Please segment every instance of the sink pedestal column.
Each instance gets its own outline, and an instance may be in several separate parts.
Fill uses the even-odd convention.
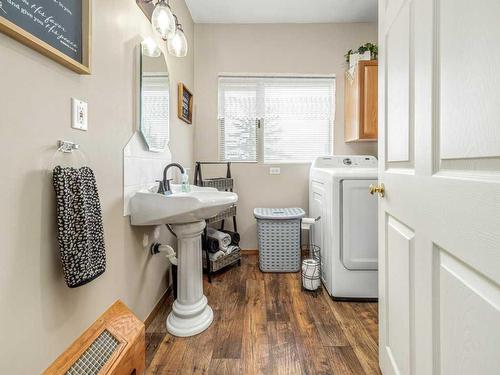
[[[172,310],[167,319],[166,324],[168,332],[175,336],[183,337],[192,336],[202,332],[209,327],[213,320],[213,311],[207,302],[207,298],[203,293],[202,260],[201,235],[205,226],[205,221],[179,225],[172,225],[172,229],[177,236],[178,242],[177,259],[178,257],[177,290],[177,298],[173,304]]]

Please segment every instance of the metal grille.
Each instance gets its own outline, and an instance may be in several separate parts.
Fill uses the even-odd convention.
[[[66,373],[66,375],[97,375],[102,368],[113,354],[119,345],[119,341],[108,331],[104,330],[76,362],[70,367]]]

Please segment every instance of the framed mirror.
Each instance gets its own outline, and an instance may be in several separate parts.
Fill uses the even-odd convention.
[[[148,38],[143,41],[140,46],[140,131],[145,140],[149,150],[155,152],[164,152],[169,142],[170,99],[170,86],[168,69],[165,57],[160,49],[152,39]]]

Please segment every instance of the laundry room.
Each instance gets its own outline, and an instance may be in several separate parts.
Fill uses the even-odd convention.
[[[288,239],[279,237],[279,227],[274,233],[276,246],[268,243],[269,238],[264,236],[274,225],[265,226],[256,209],[303,210],[302,218],[316,221],[312,224],[304,224],[300,236],[302,254],[312,257],[311,247],[321,256],[321,284],[332,298],[377,301],[377,195],[370,194],[370,185],[377,186],[378,67],[377,22],[365,23],[326,25],[200,25],[196,35],[201,44],[197,56],[203,63],[197,68],[195,85],[197,94],[210,99],[198,104],[197,111],[198,124],[195,134],[195,159],[203,162],[217,160],[231,163],[230,171],[238,197],[236,221],[242,253],[257,255],[260,269],[271,271],[264,263],[278,264],[282,258],[294,257],[298,260],[294,266],[275,267],[275,272],[300,271],[302,266],[296,245],[291,255],[281,250]],[[226,165],[201,165],[203,176],[215,178],[226,175]],[[293,48],[299,35],[302,48]],[[242,45],[246,47],[237,54],[232,52]],[[249,43],[250,38],[258,38],[260,43]],[[266,219],[271,223],[274,217],[268,212]],[[278,39],[282,48],[273,48]],[[226,227],[233,228],[231,221],[226,221]]]
[[[500,371],[500,102],[500,51],[494,47],[500,39],[499,0],[85,0],[0,0],[0,294],[0,374],[162,375],[171,374],[499,375]]]
[[[44,117],[36,137],[28,137],[34,130],[16,131],[18,144],[29,145],[31,154],[43,150],[37,172],[41,176],[17,190],[39,191],[44,201],[36,213],[25,211],[27,225],[36,229],[32,217],[44,217],[40,222],[42,263],[32,263],[41,281],[27,274],[26,291],[41,283],[40,291],[24,301],[34,301],[38,309],[23,305],[13,291],[0,295],[13,309],[1,309],[6,321],[24,324],[13,311],[24,311],[24,321],[38,321],[32,334],[40,340],[27,345],[34,359],[27,364],[12,344],[0,362],[1,373],[71,373],[93,359],[81,356],[98,344],[126,347],[109,368],[124,366],[122,373],[187,373],[310,373],[328,373],[344,366],[377,371],[377,195],[370,194],[370,185],[377,185],[377,125],[378,29],[376,0],[347,6],[344,1],[321,1],[312,7],[301,0],[289,6],[281,1],[260,1],[256,8],[245,1],[142,0],[117,2],[85,0],[80,5],[64,0],[43,10],[69,25],[82,44],[75,52],[49,38],[12,3],[0,2],[0,48],[7,74],[2,104],[17,102],[17,110],[1,110],[2,129],[24,129],[29,123],[27,107],[54,108],[52,118]],[[310,344],[323,364],[300,357]],[[16,247],[36,248],[39,243],[19,238]],[[291,348],[269,357],[279,340]],[[332,345],[340,347],[332,364],[327,357]],[[357,337],[347,330],[352,321],[361,326]],[[130,322],[131,331],[121,332],[120,318]],[[310,323],[303,325],[297,314],[305,314]],[[4,150],[25,150],[6,143]],[[259,330],[264,341],[258,341],[254,330]],[[18,335],[7,328],[4,337]],[[292,330],[303,332],[293,340]],[[10,275],[26,273],[20,269]]]

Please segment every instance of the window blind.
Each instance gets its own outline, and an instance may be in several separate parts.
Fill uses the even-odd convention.
[[[257,127],[258,123],[257,114],[257,83],[246,79],[227,79],[221,78],[219,82],[219,152],[221,160],[228,161],[257,161]]]
[[[262,161],[266,163],[308,162],[318,156],[332,153],[335,85],[334,77],[219,77],[219,131],[220,159],[230,161]]]

